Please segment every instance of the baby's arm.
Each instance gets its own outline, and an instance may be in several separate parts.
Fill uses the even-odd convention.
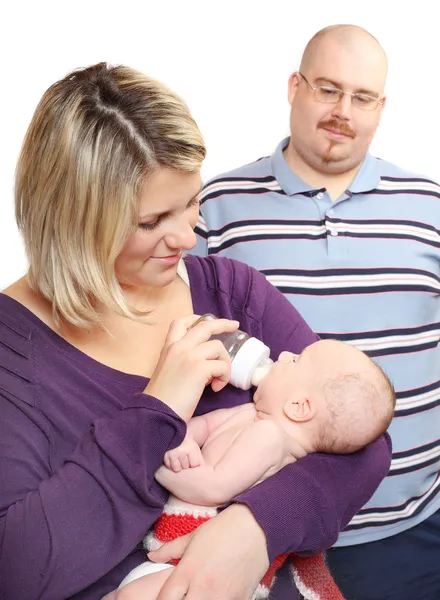
[[[164,460],[165,467],[177,473],[183,469],[193,468],[205,464],[200,449],[214,430],[227,420],[238,413],[255,409],[252,404],[247,404],[236,407],[216,410],[201,416],[191,418],[187,425],[187,432],[185,438],[179,446],[165,453]]]
[[[203,465],[193,469],[187,469],[175,473],[164,467],[160,468],[155,475],[156,480],[178,498],[187,502],[208,506],[219,506],[229,501],[236,496],[295,459],[285,453],[283,438],[278,427],[272,421],[260,420],[247,425],[227,449],[215,466]]]

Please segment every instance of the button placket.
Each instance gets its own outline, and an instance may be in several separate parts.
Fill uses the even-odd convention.
[[[342,225],[338,222],[330,221],[330,217],[334,218],[338,216],[337,214],[339,211],[333,206],[327,210],[325,214],[325,224],[327,239],[327,250],[329,259],[335,261],[346,259],[348,249],[346,245],[347,243],[347,239],[343,231],[337,229]]]

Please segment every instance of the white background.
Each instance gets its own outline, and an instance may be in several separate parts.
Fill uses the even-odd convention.
[[[132,66],[164,82],[186,100],[204,135],[209,152],[202,174],[206,178],[271,153],[278,141],[288,133],[287,78],[298,66],[302,51],[309,38],[322,27],[338,23],[353,23],[364,27],[379,39],[389,56],[390,68],[387,88],[388,102],[379,131],[371,149],[374,154],[439,181],[440,87],[439,65],[440,49],[436,0],[412,2],[383,0],[304,0],[300,2],[293,0],[185,0],[120,0],[116,3],[97,0],[67,2],[43,0],[5,0],[0,11],[1,32],[0,109],[0,290],[23,274],[26,265],[21,240],[16,230],[13,212],[13,180],[15,164],[23,137],[36,105],[46,88],[72,69],[101,61]]]

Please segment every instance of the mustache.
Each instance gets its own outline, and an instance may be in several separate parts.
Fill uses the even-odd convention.
[[[320,122],[318,125],[318,130],[319,128],[326,129],[331,129],[341,133],[350,137],[353,139],[357,136],[356,135],[349,125],[344,122],[341,122],[336,119],[328,119],[330,120]]]

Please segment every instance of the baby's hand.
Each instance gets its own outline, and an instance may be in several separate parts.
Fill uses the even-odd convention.
[[[204,464],[204,460],[202,456],[201,450],[197,443],[192,438],[186,437],[181,444],[176,448],[166,452],[164,458],[164,463],[166,467],[174,472],[179,472],[181,470],[200,466]]]

